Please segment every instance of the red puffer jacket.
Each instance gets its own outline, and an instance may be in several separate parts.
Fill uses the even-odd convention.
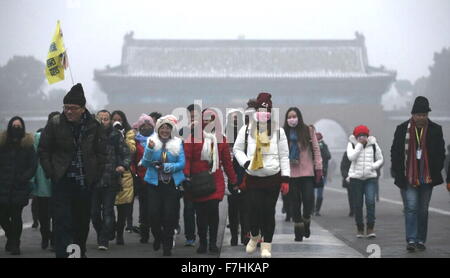
[[[141,166],[137,166],[138,164],[141,160],[143,156],[145,148],[138,142],[136,142],[136,151],[134,155],[132,157],[132,162],[130,166],[132,174],[135,175],[137,175],[142,182],[144,181],[145,173],[146,175],[147,168]]]
[[[229,181],[233,184],[237,184],[237,178],[233,167],[228,144],[225,137],[223,137],[223,143],[218,143],[218,147],[220,166],[213,175],[215,179],[216,187],[216,191],[208,196],[194,199],[186,193],[187,198],[195,202],[202,202],[210,200],[222,200],[224,196],[225,188],[224,176],[221,167],[224,169]],[[186,162],[185,164],[184,173],[187,177],[205,171],[209,171],[209,165],[207,160],[201,160],[201,153],[204,141],[197,143],[196,144],[192,138],[191,143],[184,143],[185,158]]]

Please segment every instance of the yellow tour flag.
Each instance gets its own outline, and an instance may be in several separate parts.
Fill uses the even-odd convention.
[[[50,85],[65,79],[64,71],[67,66],[68,61],[67,60],[66,52],[63,40],[63,34],[60,26],[60,22],[58,20],[56,30],[52,39],[52,40],[47,58],[46,65],[46,76]]]

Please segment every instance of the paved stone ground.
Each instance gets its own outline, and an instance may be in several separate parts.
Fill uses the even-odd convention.
[[[380,251],[380,256],[387,258],[446,258],[450,257],[450,195],[442,185],[434,189],[430,207],[427,250],[423,252],[409,253],[405,250],[404,227],[404,220],[399,192],[390,179],[382,180],[380,184],[381,201],[376,204],[376,239],[357,239],[354,219],[348,216],[348,206],[346,193],[340,184],[340,179],[335,179],[328,184],[324,193],[324,202],[322,210],[322,216],[313,218],[311,229],[312,233],[311,237],[301,242],[294,242],[293,223],[284,221],[284,216],[281,212],[281,198],[277,205],[276,216],[276,229],[273,242],[272,251],[273,258],[348,258],[367,257],[371,255],[373,251],[367,250],[373,244],[378,244]],[[218,245],[222,244],[220,255],[197,255],[195,247],[184,247],[185,238],[183,232],[176,237],[176,242],[172,258],[258,258],[259,250],[253,254],[246,254],[244,245],[230,247],[230,230],[226,228],[227,216],[227,203],[226,198],[220,204],[220,220],[218,240]],[[125,233],[125,246],[118,246],[111,242],[109,251],[97,251],[95,230],[91,227],[88,243],[88,258],[153,258],[162,257],[162,251],[152,251],[152,237],[149,244],[139,244],[139,235],[134,233]],[[54,252],[40,250],[40,231],[31,228],[31,208],[29,204],[24,210],[24,228],[21,247],[22,255],[18,256],[11,256],[2,249],[6,241],[2,231],[0,231],[0,258],[10,257],[21,258],[54,258]],[[136,202],[134,213],[134,221],[138,220],[138,203]],[[183,226],[181,217],[181,228]]]

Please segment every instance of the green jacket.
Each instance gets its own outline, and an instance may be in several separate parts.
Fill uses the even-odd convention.
[[[38,157],[38,165],[35,176],[32,180],[32,194],[33,196],[42,197],[51,197],[52,195],[51,187],[51,183],[50,179],[47,179],[44,172],[39,159]],[[34,149],[37,151],[40,139],[41,133],[42,132],[37,132],[34,136]]]

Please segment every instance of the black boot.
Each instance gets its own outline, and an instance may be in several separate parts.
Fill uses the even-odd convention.
[[[119,245],[124,245],[124,243],[123,230],[121,231],[117,231],[116,238],[116,244]]]
[[[310,236],[310,224],[311,220],[309,219],[303,219],[305,226],[305,235],[304,233],[305,238],[309,238]]]
[[[303,222],[296,222],[298,223],[294,223],[295,241],[302,241],[305,231],[305,226]]]
[[[207,242],[206,238],[200,238],[200,245],[198,249],[197,248],[197,253],[200,254],[205,254],[207,251]]]
[[[140,234],[141,236],[140,243],[148,243],[149,239],[149,228],[145,226],[141,226],[140,229]]]
[[[11,252],[12,250],[11,245],[11,241],[7,239],[7,241],[5,247],[5,252]]]
[[[11,243],[11,255],[19,255],[21,254],[20,247],[20,240],[16,240]]]
[[[45,236],[43,236],[41,242],[41,248],[42,250],[46,250],[48,248],[49,244],[49,238]]]
[[[315,216],[321,216],[320,211],[323,200],[322,198],[318,198],[316,202],[315,211]]]

